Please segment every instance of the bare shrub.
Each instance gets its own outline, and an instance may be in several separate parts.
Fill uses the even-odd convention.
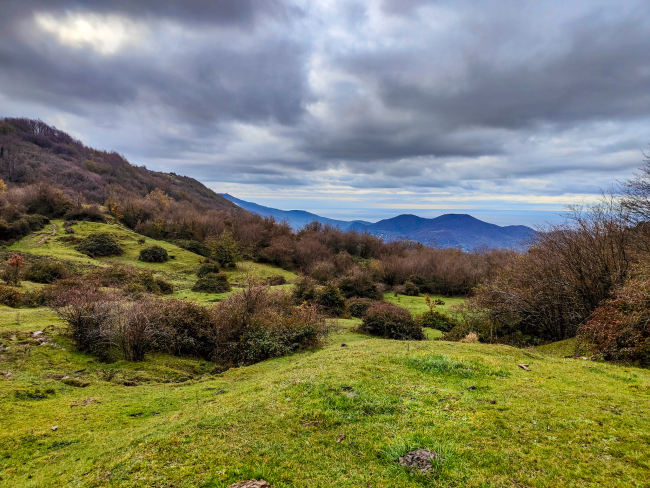
[[[459,342],[464,343],[477,343],[479,342],[478,335],[474,332],[470,332]]]
[[[490,323],[492,339],[514,343],[539,340],[560,340],[575,336],[578,327],[583,324],[603,300],[609,297],[610,293],[625,280],[631,265],[630,241],[631,235],[614,202],[605,199],[602,203],[585,208],[575,207],[567,222],[550,227],[547,231],[538,233],[532,246],[527,253],[515,259],[492,280],[477,288],[476,297],[470,301],[470,306],[484,314],[485,321]]]
[[[320,283],[325,283],[333,279],[336,275],[337,271],[336,267],[333,262],[327,261],[321,261],[314,264],[311,268],[309,275],[314,279]]]
[[[1,271],[2,279],[8,284],[18,285],[20,283],[21,271],[23,267],[23,258],[18,254],[14,254],[5,262]]]
[[[151,349],[157,333],[158,324],[152,321],[159,308],[159,304],[148,299],[130,303],[122,301],[115,302],[113,309],[115,323],[112,326],[110,335],[111,343],[116,345],[120,350],[124,359],[131,361],[141,361],[145,359],[145,354]]]
[[[116,314],[121,306],[116,296],[103,293],[92,287],[86,287],[79,289],[62,290],[51,305],[53,309],[62,320],[68,324],[69,331],[79,351],[89,352],[107,361],[112,343]]]

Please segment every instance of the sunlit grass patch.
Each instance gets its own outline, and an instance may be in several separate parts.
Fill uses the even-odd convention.
[[[440,375],[449,375],[467,378],[481,375],[507,377],[509,373],[503,370],[494,368],[480,361],[467,359],[463,360],[454,359],[442,354],[430,354],[422,356],[410,356],[404,359],[405,364],[410,367],[426,373]]]
[[[430,310],[426,302],[426,295],[414,296],[399,295],[395,296],[393,292],[384,294],[384,299],[409,310],[414,317]],[[447,297],[434,295],[430,295],[431,301],[438,299],[444,301],[444,305],[436,305],[434,309],[435,310],[441,313],[448,314],[452,313],[454,306],[460,305],[465,302],[466,299],[461,297]]]

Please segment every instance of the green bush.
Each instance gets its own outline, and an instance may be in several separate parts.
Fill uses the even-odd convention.
[[[20,291],[4,285],[0,285],[0,304],[5,305],[9,307],[16,308],[21,306],[23,298],[23,295]]]
[[[196,274],[198,278],[202,278],[208,274],[213,273],[219,273],[220,269],[219,265],[216,263],[205,263],[200,266]]]
[[[159,310],[149,319],[158,326],[154,336],[153,349],[166,352],[179,356],[189,356],[198,357],[209,360],[217,359],[215,355],[214,313],[211,309],[195,303],[180,300],[170,299],[161,304]]]
[[[206,257],[210,257],[210,249],[200,242],[195,240],[185,240],[179,239],[171,241],[171,242],[181,248],[199,255]]]
[[[356,271],[355,273],[342,279],[338,285],[342,295],[346,298],[351,298],[355,297],[360,298],[367,298],[373,300],[381,300],[383,297],[376,284],[372,280],[370,275],[366,272],[360,271]]]
[[[166,281],[161,278],[157,278],[156,277],[155,282],[158,287],[159,291],[159,293],[164,294],[172,294],[174,291],[174,285]]]
[[[226,231],[218,238],[210,243],[211,254],[210,257],[216,261],[222,266],[233,266],[239,255],[239,247],[237,243],[230,232]]]
[[[44,226],[50,222],[49,219],[40,215],[25,215],[19,219],[9,223],[5,219],[0,219],[0,242],[10,242],[21,238],[31,233],[31,232],[41,230]]]
[[[420,294],[420,290],[418,286],[413,283],[409,281],[405,282],[403,287],[404,291],[404,295],[409,296],[417,296]]]
[[[154,276],[153,271],[139,271],[136,276],[137,281],[133,282],[143,285],[145,289],[149,292],[159,294],[169,294],[173,293],[173,285],[169,283],[161,278]]]
[[[346,300],[341,294],[338,288],[332,285],[327,285],[316,293],[316,303],[323,308],[325,313],[330,316],[340,317],[346,313]]]
[[[417,275],[412,275],[406,280],[411,282],[419,288],[420,293],[424,293],[433,294],[437,292],[438,288],[435,282],[428,281],[424,277]]]
[[[436,329],[442,332],[449,332],[457,325],[456,321],[437,311],[433,310],[434,311],[426,311],[417,318],[417,322],[423,327]]]
[[[78,251],[91,257],[114,256],[120,255],[124,252],[117,242],[114,237],[106,233],[98,233],[90,235],[81,241],[81,242],[75,249]]]
[[[352,317],[359,318],[363,318],[373,303],[373,301],[369,299],[365,298],[350,298],[347,302],[348,311]]]
[[[155,245],[141,250],[139,254],[139,260],[144,262],[155,263],[162,263],[168,261],[169,256],[166,250],[159,246]]]
[[[230,291],[231,288],[225,273],[209,273],[198,280],[193,287],[191,291],[209,293],[222,293]]]
[[[286,284],[286,280],[284,276],[280,275],[274,275],[267,277],[266,281],[267,285],[272,286],[277,286]]]
[[[425,337],[421,326],[413,320],[410,313],[405,309],[389,302],[378,302],[371,306],[362,320],[360,331],[386,338],[404,340],[421,340]]]
[[[66,278],[68,276],[69,272],[65,265],[60,262],[44,261],[40,261],[32,264],[26,269],[23,276],[25,280],[37,283],[50,284],[57,280]]]
[[[100,286],[122,288],[134,295],[138,295],[146,291],[158,294],[168,294],[173,292],[173,285],[162,279],[154,275],[153,271],[149,270],[141,270],[132,265],[114,264],[110,266],[93,270],[84,276],[85,281],[96,283]]]
[[[105,217],[102,213],[98,205],[92,205],[88,207],[77,207],[68,211],[64,216],[64,219],[68,221],[84,221],[104,223],[106,221]]]
[[[293,292],[294,301],[298,304],[305,302],[311,302],[315,300],[317,295],[316,288],[316,281],[309,277],[303,276],[297,280]]]

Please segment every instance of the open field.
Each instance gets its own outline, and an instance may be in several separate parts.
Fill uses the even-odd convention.
[[[399,295],[395,296],[393,292],[384,294],[384,299],[405,308],[410,311],[412,315],[419,315],[429,310],[425,300],[426,295],[414,296]],[[439,312],[448,314],[452,312],[454,307],[463,304],[466,298],[458,297],[447,297],[436,295],[429,295],[431,300],[440,299],[444,301],[444,305],[438,305],[434,308]]]
[[[276,487],[364,486],[383,487],[431,486],[512,487],[599,486],[645,486],[649,470],[650,372],[642,369],[561,358],[504,346],[435,342],[407,343],[366,337],[349,331],[350,320],[320,349],[220,373],[209,362],[152,354],[145,362],[104,364],[74,350],[60,329],[49,328],[44,335],[51,341],[40,346],[31,332],[60,323],[45,309],[21,310],[18,324],[15,309],[0,308],[0,334],[2,338],[0,389],[0,486],[224,486],[242,479],[264,477]],[[431,475],[412,474],[393,460],[414,446],[438,450],[445,459]],[[531,373],[516,367],[521,363],[530,364]]]
[[[146,238],[119,225],[88,222],[80,222],[73,226],[74,236],[82,239],[93,233],[104,232],[112,234],[125,252],[120,256],[91,258],[75,250],[75,244],[61,241],[60,238],[65,236],[62,220],[54,220],[40,232],[30,234],[7,248],[8,251],[17,251],[39,256],[45,256],[74,264],[88,266],[106,266],[112,264],[132,265],[142,269],[150,270],[173,284],[176,289],[172,297],[203,302],[217,301],[226,297],[231,293],[211,294],[191,292],[191,288],[197,279],[196,272],[204,258],[167,242]],[[271,275],[281,275],[291,284],[298,277],[295,273],[263,264],[244,261],[237,263],[236,268],[222,268],[231,283],[236,286],[244,283],[250,275],[261,282]],[[174,258],[164,263],[146,263],[138,260],[140,250],[153,245],[162,246]],[[39,285],[24,281],[21,286],[25,289]],[[55,225],[56,233],[52,233]]]
[[[354,332],[360,319],[331,320],[333,332],[320,348],[223,372],[211,362],[150,353],[145,361],[104,363],[75,350],[62,324],[48,308],[0,308],[0,486],[125,486],[224,487],[243,479],[264,478],[277,488],[300,487],[547,487],[646,486],[650,469],[650,402],[650,370],[567,358],[574,346],[571,340],[526,350],[504,346],[433,341],[441,332],[426,328],[429,341],[403,342],[371,337]],[[191,292],[202,258],[168,243],[147,239],[116,225],[80,223],[74,229],[78,238],[97,231],[112,231],[126,252],[117,258],[90,259],[56,238],[63,235],[63,223],[55,220],[56,236],[52,225],[8,248],[84,265],[132,264],[152,271],[177,285],[173,297],[209,304],[229,295]],[[431,474],[413,473],[395,463],[397,458],[415,447],[435,450],[442,457]],[[260,280],[282,273],[291,289],[296,274],[265,265],[243,262],[226,271],[232,284],[243,283],[249,274]],[[158,243],[176,258],[157,265],[136,261],[141,248]],[[415,316],[427,310],[425,298],[390,295],[384,298],[408,309]],[[435,309],[448,314],[463,298],[430,297],[446,301]],[[43,286],[23,281],[23,290]],[[525,371],[517,365],[527,363],[532,371]]]

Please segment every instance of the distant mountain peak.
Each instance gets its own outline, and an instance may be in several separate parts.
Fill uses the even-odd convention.
[[[361,221],[343,221],[325,218],[309,212],[297,210],[286,211],[267,207],[238,199],[228,194],[220,194],[226,199],[251,212],[281,221],[286,221],[295,229],[299,229],[312,222],[316,221],[342,229],[372,234],[388,241],[410,239],[427,245],[448,248],[459,248],[468,251],[481,247],[523,249],[527,247],[527,242],[535,233],[534,229],[521,225],[507,226],[503,227],[482,221],[469,214],[448,213],[434,218],[426,218],[411,214],[403,214],[373,223]]]

